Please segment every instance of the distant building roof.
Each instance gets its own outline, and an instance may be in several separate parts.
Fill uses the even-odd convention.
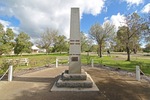
[[[39,48],[34,45],[30,48],[33,50],[39,50]]]

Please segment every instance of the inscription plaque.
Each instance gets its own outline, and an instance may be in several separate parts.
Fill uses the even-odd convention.
[[[71,61],[78,61],[78,57],[73,57],[72,56]]]

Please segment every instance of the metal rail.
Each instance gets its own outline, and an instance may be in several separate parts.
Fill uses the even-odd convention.
[[[4,76],[5,76],[9,69],[9,67],[0,79],[1,80],[2,80]]]

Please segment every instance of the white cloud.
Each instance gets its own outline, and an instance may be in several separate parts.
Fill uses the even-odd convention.
[[[106,17],[105,16],[104,21],[107,21],[108,19],[108,17]]]
[[[20,27],[19,25],[20,30],[27,32],[32,38],[37,37],[39,37],[41,32],[42,32],[47,28],[54,28],[59,30],[60,32],[61,33],[68,37],[69,37],[70,19],[70,8],[73,7],[80,7],[80,11],[81,19],[83,13],[95,15],[101,13],[102,9],[103,9],[105,0],[64,0],[42,0],[44,1],[38,0],[25,0],[19,1],[21,0],[15,0],[15,2],[11,0],[2,0],[2,3],[6,4],[5,9],[5,11],[3,6],[3,15],[14,16],[20,21]],[[1,15],[1,10],[0,13]]]
[[[7,21],[3,20],[0,19],[0,22],[4,27],[5,32],[7,28],[11,28],[15,34],[19,34],[18,29],[19,31],[18,27],[14,27],[10,25],[11,23]]]
[[[138,5],[144,2],[144,0],[124,0],[122,1],[126,1],[129,5],[130,6],[136,4],[134,5]]]
[[[126,25],[125,22],[125,16],[124,15],[120,15],[120,13],[116,14],[118,15],[112,15],[110,19],[110,20],[115,26],[117,31],[118,29],[119,26],[123,26]]]
[[[6,28],[8,28],[10,23],[7,21],[1,20],[0,18],[0,22],[4,27],[5,32],[6,30]]]
[[[149,13],[150,11],[150,3],[148,3],[148,4],[144,6],[141,12],[144,13]]]

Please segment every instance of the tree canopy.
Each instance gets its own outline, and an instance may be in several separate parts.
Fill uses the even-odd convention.
[[[64,51],[67,52],[69,51],[69,45],[67,40],[65,36],[63,35],[59,35],[58,37],[57,35],[56,41],[54,45],[54,49],[53,47],[54,51],[60,52],[60,53]]]
[[[0,22],[0,55],[1,55],[5,53],[9,53],[11,50],[12,52],[13,46],[14,32],[11,30],[13,29],[7,28],[5,32],[4,27]]]
[[[95,40],[99,46],[99,56],[102,57],[102,46],[104,43],[105,42],[111,40],[111,38],[113,38],[115,32],[114,29],[114,25],[112,24],[108,21],[107,21],[102,25],[101,25],[97,23],[92,26],[91,27],[89,31],[89,33],[91,37],[91,38]]]
[[[18,54],[22,54],[23,52],[30,53],[31,52],[31,48],[33,44],[32,43],[31,41],[30,43],[30,37],[28,36],[29,35],[23,32],[21,32],[17,37],[15,40],[16,43],[14,49],[14,53],[18,55]]]
[[[46,49],[47,54],[49,50],[49,49],[55,42],[58,35],[58,30],[51,29],[47,28],[45,31],[45,32],[42,33],[40,38],[39,41],[38,40],[36,44],[38,44],[38,47],[45,49]]]
[[[147,26],[145,22],[137,13],[132,13],[134,14],[131,14],[127,16],[126,15],[125,21],[125,23],[126,21],[125,26],[120,27],[117,33],[117,37],[119,45],[120,45],[121,42],[121,46],[122,44],[125,50],[126,48],[127,56],[127,61],[130,61],[130,54],[132,50],[135,52],[136,52],[138,47],[139,47],[140,43],[139,45],[140,36],[141,37],[143,32],[147,29]]]

